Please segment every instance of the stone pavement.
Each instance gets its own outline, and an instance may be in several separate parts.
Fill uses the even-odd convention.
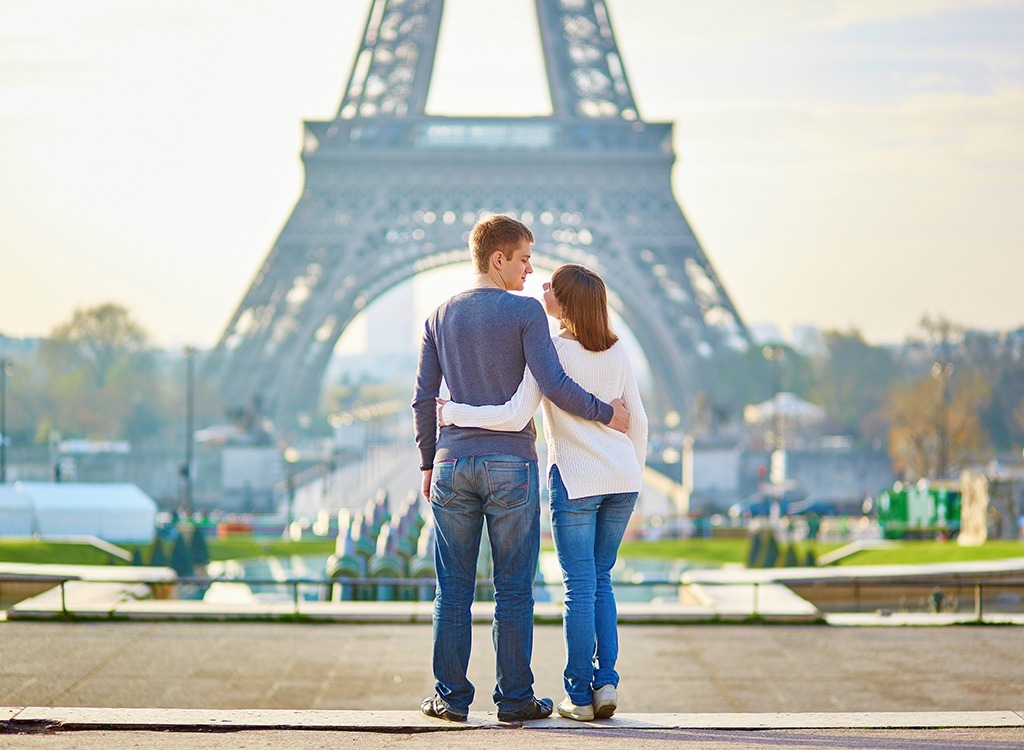
[[[414,710],[433,687],[430,664],[431,630],[428,625],[391,625],[157,622],[75,623],[0,621],[0,706],[67,706],[226,709]],[[723,625],[719,626],[620,625],[620,710],[625,713],[1024,711],[1024,628],[963,626],[923,628],[879,628],[800,625]],[[536,627],[533,664],[538,694],[560,699],[563,652],[561,629],[553,624]],[[488,626],[475,626],[470,676],[478,689],[473,714],[493,711],[494,661]]]
[[[426,716],[419,710],[368,711],[360,710],[245,710],[51,707],[0,708],[0,718],[8,729],[24,733],[113,729],[135,729],[187,731],[227,731],[269,729],[417,732],[513,728],[510,724],[499,722],[493,712],[475,715],[463,723],[446,723]],[[878,728],[920,729],[925,728],[1024,728],[1024,714],[1010,711],[974,711],[967,712],[704,713],[617,713],[612,719],[596,721],[592,724],[565,719],[556,714],[546,719],[520,723],[525,728],[541,730],[583,731],[588,728],[661,730],[686,729],[776,730]]]
[[[881,750],[947,750],[1019,750],[1024,744],[1024,737],[1017,729],[853,730],[799,730],[760,732],[729,730],[605,730],[594,728],[586,730],[587,734],[529,730],[481,730],[470,732],[439,732],[404,735],[381,733],[327,731],[245,731],[234,733],[209,733],[97,731],[62,733],[51,735],[0,735],[0,745],[9,750],[107,750],[126,747],[177,750],[375,750],[400,747],[404,750],[481,750],[523,750],[525,740],[531,750],[561,750],[584,747],[588,750],[667,750],[674,748],[729,750]]]
[[[394,725],[330,728],[331,722],[317,721],[332,713],[369,714],[365,712],[329,712],[295,711],[287,721],[267,729],[217,726],[216,722],[168,731],[165,725],[134,726],[109,722],[105,729],[82,724],[49,730],[41,725],[24,733],[5,733],[5,725],[0,722],[0,745],[18,750],[68,748],[106,750],[112,747],[227,749],[285,748],[303,750],[307,748],[409,748],[413,750],[444,748],[463,749],[521,750],[524,745],[537,750],[583,746],[611,750],[650,750],[677,747],[714,748],[718,750],[763,750],[767,748],[801,748],[805,750],[862,750],[878,747],[913,750],[956,747],[960,750],[1019,750],[1024,744],[1024,717],[1016,713],[1017,727],[996,719],[995,726],[951,725],[903,728],[901,724],[849,728],[792,722],[772,721],[777,715],[726,715],[741,721],[725,722],[715,728],[702,728],[702,723],[690,721],[678,726],[649,726],[628,717],[584,724],[558,719],[504,726],[472,726],[460,729],[417,730]],[[162,710],[136,709],[128,721],[146,720],[144,714],[159,714]],[[50,717],[82,712],[88,709],[50,709]],[[768,720],[751,725],[750,718],[759,716]],[[969,714],[947,714],[954,721]],[[856,717],[866,719],[876,715],[862,714]],[[690,719],[708,715],[692,714]],[[407,715],[411,712],[384,712]],[[111,715],[119,711],[105,709]]]
[[[625,750],[687,746],[727,750],[777,748],[971,748],[1004,750],[1024,748],[1024,629],[1013,627],[855,628],[820,626],[622,626],[620,712],[610,721],[584,725],[556,718],[519,727],[495,724],[490,692],[494,673],[489,627],[476,626],[471,676],[479,689],[468,728],[436,722],[416,714],[418,701],[431,691],[429,626],[416,625],[221,623],[108,623],[0,622],[0,707],[0,729],[30,733],[0,733],[3,748],[101,748],[118,747],[193,748],[492,748],[498,750],[546,749],[579,746]],[[558,626],[536,627],[534,667],[539,693],[559,699],[563,648]]]

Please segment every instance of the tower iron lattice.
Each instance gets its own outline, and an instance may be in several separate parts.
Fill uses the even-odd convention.
[[[314,412],[334,346],[355,315],[389,289],[428,269],[470,260],[466,239],[473,223],[492,212],[518,216],[535,231],[534,265],[551,270],[566,262],[583,263],[606,280],[612,306],[635,335],[649,362],[654,387],[653,421],[671,411],[684,416],[695,392],[713,375],[707,371],[717,351],[748,346],[751,337],[673,196],[670,178],[673,162],[672,125],[641,120],[617,45],[605,0],[535,0],[553,113],[545,117],[445,117],[425,113],[444,0],[373,0],[363,35],[337,115],[330,121],[306,121],[302,153],[306,182],[298,202],[207,363],[207,372],[219,382],[227,404],[239,407],[256,400],[280,428]]]

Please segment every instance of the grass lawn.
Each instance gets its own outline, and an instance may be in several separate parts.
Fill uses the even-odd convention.
[[[16,562],[20,563],[86,565],[129,564],[86,544],[56,543],[37,540],[0,539],[0,562]],[[335,549],[335,539],[318,539],[306,541],[292,542],[277,538],[241,537],[225,540],[208,540],[208,549],[212,560],[222,560],[269,556],[280,557],[294,555],[331,555]],[[149,558],[151,544],[120,544],[121,547],[131,552],[136,548],[140,548],[144,560]],[[165,554],[170,555],[170,545],[165,544]]]
[[[939,542],[931,540],[897,542],[894,546],[858,552],[839,561],[837,565],[874,565],[919,564],[991,560],[1024,557],[1024,542],[1020,541],[992,540],[979,547],[963,547],[952,541]]]
[[[744,538],[731,538],[701,539],[668,539],[644,541],[640,540],[624,541],[619,548],[619,558],[669,560],[682,559],[710,563],[745,563],[749,548],[749,541]]]
[[[872,565],[917,564],[1003,559],[1024,556],[1024,542],[1010,541],[991,541],[980,547],[962,547],[953,542],[939,542],[928,540],[899,542],[891,547],[861,551],[841,560],[837,565]],[[750,542],[745,538],[671,539],[651,541],[627,541],[621,545],[619,554],[622,558],[671,560],[680,559],[707,564],[746,563]],[[88,545],[17,539],[0,539],[0,562],[98,565],[127,563]],[[222,540],[212,539],[207,542],[211,560],[222,560],[272,556],[277,557],[296,555],[331,555],[335,550],[334,538],[321,538],[292,542],[277,538],[243,536]],[[833,543],[818,543],[812,548],[818,556],[844,545]],[[139,546],[144,558],[148,560],[150,545],[120,545],[129,551]],[[803,543],[798,546],[798,553],[803,554],[809,547]],[[165,553],[170,554],[169,545],[165,545]]]
[[[649,541],[631,541],[623,543],[620,550],[621,557],[655,559],[683,559],[706,563],[746,562],[749,544],[747,538],[717,538],[713,539],[680,539]],[[272,556],[277,557],[295,555],[331,555],[335,549],[335,539],[316,539],[292,542],[277,538],[238,536],[224,540],[212,539],[207,542],[211,560],[223,560]],[[0,561],[11,562],[73,564],[126,564],[88,545],[26,540],[0,540]],[[131,552],[138,546],[145,560],[149,557],[150,545],[125,544],[119,545]],[[817,545],[818,555],[837,545]],[[165,544],[165,554],[170,554],[170,545]]]
[[[107,565],[125,562],[89,545],[49,542],[30,539],[0,539],[0,562],[42,564],[91,565]]]
[[[746,563],[750,545],[749,538],[722,538],[672,539],[650,541],[625,541],[620,547],[619,556],[624,558],[641,559],[683,559],[694,562],[718,564],[731,563]],[[798,545],[799,555],[803,554],[809,549],[813,549],[816,555],[820,555],[842,545],[832,544],[821,544],[809,545],[802,543]]]
[[[279,557],[297,555],[303,556],[330,555],[335,552],[336,542],[334,538],[319,538],[294,542],[278,538],[242,537],[223,540],[212,539],[208,541],[208,548],[212,560],[222,560],[258,557]]]

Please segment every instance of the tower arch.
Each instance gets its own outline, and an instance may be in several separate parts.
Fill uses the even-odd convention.
[[[671,171],[674,160],[671,123],[646,123],[637,109],[604,0],[535,0],[554,113],[551,117],[443,117],[424,114],[444,0],[373,0],[359,51],[336,118],[306,123],[302,154],[306,177],[302,195],[208,361],[208,374],[219,382],[227,404],[240,407],[257,397],[280,428],[314,408],[334,345],[356,314],[388,289],[427,269],[468,259],[467,238],[474,221],[490,213],[515,214],[535,231],[535,256],[543,267],[577,261],[600,273],[611,291],[611,303],[636,336],[649,360],[656,393],[655,421],[670,410],[685,416],[688,402],[705,378],[702,362],[724,348],[748,346],[751,337],[672,194]]]

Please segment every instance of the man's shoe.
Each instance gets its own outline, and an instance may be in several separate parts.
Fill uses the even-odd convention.
[[[557,710],[561,716],[578,721],[592,721],[595,717],[594,707],[590,704],[579,706],[574,704],[567,695],[562,702],[558,705]]]
[[[465,722],[468,718],[468,714],[461,714],[456,712],[444,703],[439,696],[435,695],[422,701],[421,705],[421,709],[424,714],[428,716],[454,722]]]
[[[604,719],[612,717],[617,708],[617,691],[615,686],[610,684],[601,687],[595,690],[593,696],[593,707],[594,717],[600,719]]]
[[[534,698],[524,707],[515,711],[509,712],[503,712],[499,711],[497,715],[498,720],[502,722],[517,722],[544,719],[551,715],[553,708],[553,702],[548,698],[544,698],[538,699]]]

